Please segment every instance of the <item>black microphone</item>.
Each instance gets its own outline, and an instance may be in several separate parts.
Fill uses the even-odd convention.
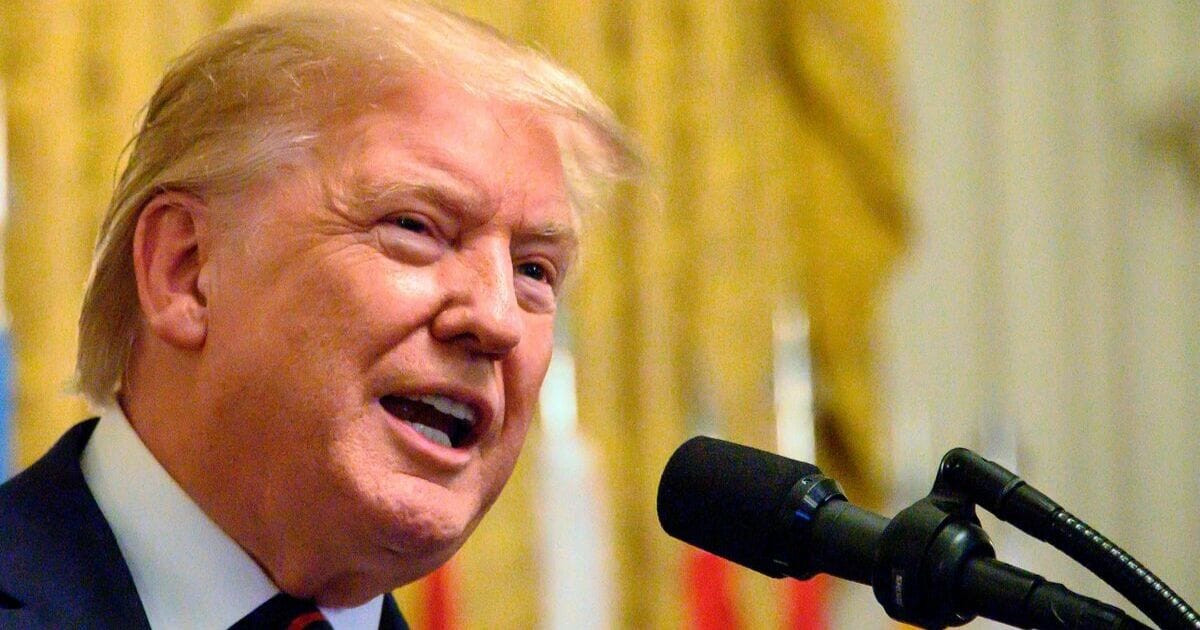
[[[889,519],[849,504],[835,481],[824,476],[816,466],[739,444],[702,436],[685,441],[668,460],[658,489],[657,510],[662,528],[671,536],[769,576],[807,579],[820,572],[870,585],[874,554]]]
[[[771,577],[809,578],[819,572],[873,586],[876,598],[893,618],[930,629],[961,625],[979,615],[1023,628],[1146,628],[1117,608],[1075,593],[1040,576],[996,560],[992,546],[975,517],[972,504],[936,492],[890,519],[851,505],[835,481],[824,476],[817,467],[754,448],[702,436],[693,438],[678,448],[667,463],[658,489],[657,510],[661,526],[673,537]]]

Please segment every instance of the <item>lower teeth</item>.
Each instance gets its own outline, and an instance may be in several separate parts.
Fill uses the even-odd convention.
[[[411,427],[418,433],[427,439],[442,446],[448,447],[452,446],[450,438],[446,433],[423,424],[404,421],[407,425]]]

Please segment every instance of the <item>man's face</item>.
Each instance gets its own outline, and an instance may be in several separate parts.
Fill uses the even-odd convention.
[[[218,491],[216,500],[234,523],[234,536],[283,588],[346,604],[419,577],[447,559],[462,543],[508,479],[524,439],[550,356],[556,293],[574,253],[575,233],[556,143],[543,118],[528,109],[475,97],[447,82],[428,76],[415,78],[404,93],[354,120],[338,132],[319,172],[288,175],[213,204],[241,223],[217,236],[199,281],[206,293],[208,326],[200,372],[205,408],[213,411],[204,431]]]

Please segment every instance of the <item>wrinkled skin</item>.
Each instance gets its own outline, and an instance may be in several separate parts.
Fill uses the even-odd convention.
[[[574,253],[575,233],[557,146],[547,121],[527,108],[471,95],[437,77],[419,76],[403,93],[349,122],[331,136],[313,169],[294,169],[232,195],[210,199],[168,194],[146,206],[134,251],[146,324],[137,338],[121,401],[138,433],[181,486],[285,590],[330,605],[352,605],[422,576],[444,562],[460,547],[507,481],[523,443],[551,353],[556,293]],[[468,404],[484,416],[482,430],[465,445],[443,447],[423,438],[380,405],[384,395],[440,394]]]

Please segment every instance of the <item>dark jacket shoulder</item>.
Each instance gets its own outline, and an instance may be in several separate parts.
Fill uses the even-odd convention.
[[[98,421],[94,419],[78,424],[65,434],[45,456],[0,487],[0,628],[149,628],[130,574],[111,531],[86,484],[80,466],[80,456]]]
[[[0,487],[0,629],[45,629],[49,628],[150,630],[130,572],[122,557],[115,538],[87,486],[80,465],[80,457],[98,421],[92,418],[73,427],[36,463]],[[408,630],[408,626],[390,594],[385,598],[380,626],[381,630]]]

